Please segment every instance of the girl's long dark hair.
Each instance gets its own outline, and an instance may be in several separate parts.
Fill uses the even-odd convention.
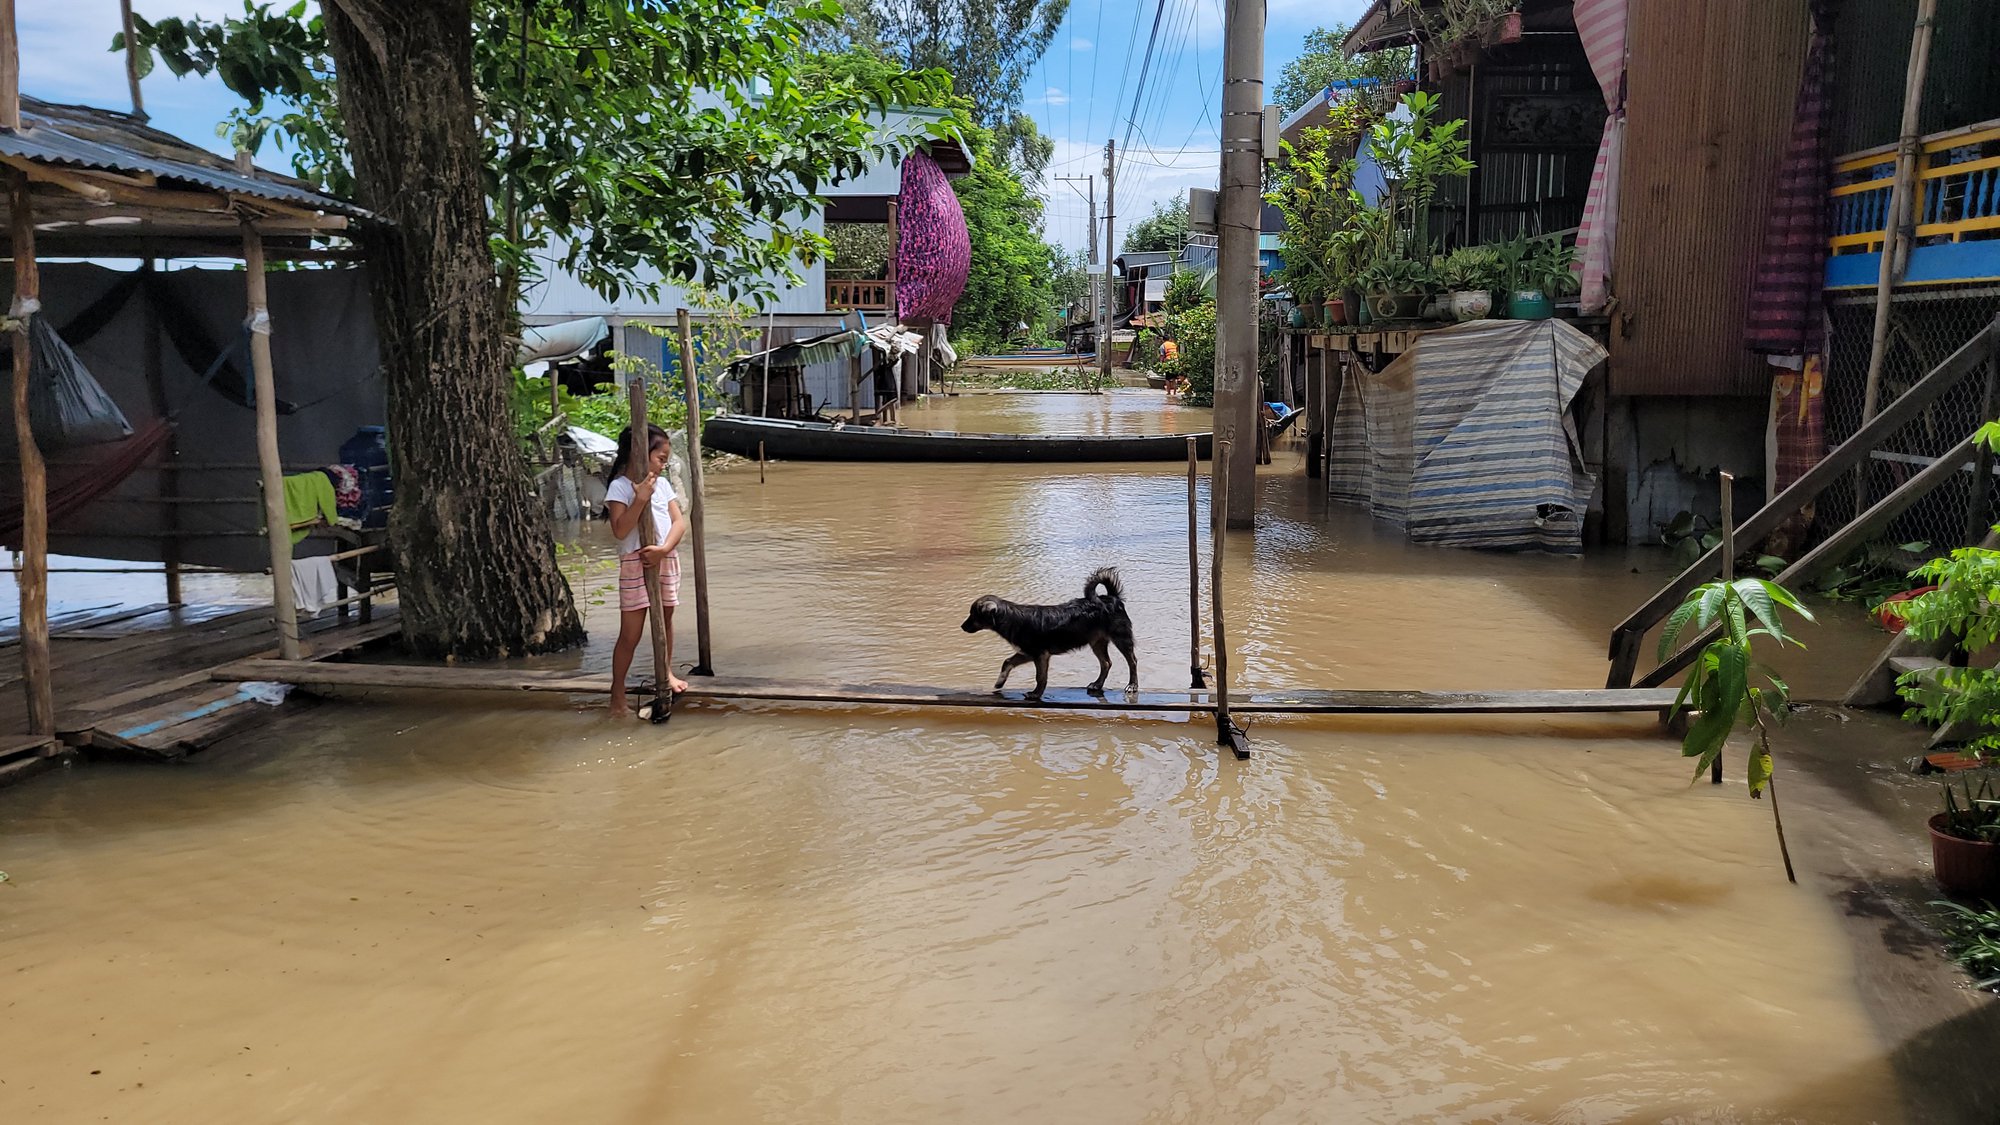
[[[605,480],[607,484],[628,472],[633,449],[632,428],[628,425],[620,433],[617,439],[617,450],[615,458],[606,472]],[[649,452],[651,444],[671,444],[671,436],[662,426],[649,423],[648,428],[650,433]]]

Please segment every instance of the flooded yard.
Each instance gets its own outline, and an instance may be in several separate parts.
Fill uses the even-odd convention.
[[[1380,718],[1257,723],[1252,762],[1218,757],[1210,725],[1087,717],[721,707],[685,710],[664,728],[614,722],[588,706],[386,695],[301,709],[185,768],[88,766],[0,794],[0,1121],[1177,1122],[1912,1121],[1833,901],[1785,882],[1763,806],[1732,785],[1696,785],[1651,718]],[[976,687],[988,684],[1005,650],[956,626],[974,596],[1068,599],[1098,565],[1122,568],[1147,687],[1183,687],[1189,650],[1182,467],[781,464],[709,477],[716,668],[735,675]],[[1259,531],[1230,540],[1227,596],[1241,685],[1442,689],[1600,686],[1609,628],[1667,577],[1660,553],[1605,551],[1582,560],[1429,551],[1317,497],[1284,451],[1265,477]],[[904,412],[911,427],[1133,433],[1204,429],[1208,418],[1143,391],[1103,395],[961,396]],[[1835,695],[1877,642],[1851,611],[1806,634],[1816,660],[1791,678],[1803,697]],[[574,582],[592,610],[588,669],[608,667],[615,595],[601,526],[585,527]],[[1054,683],[1081,684],[1096,672],[1089,654],[1056,659]],[[679,653],[692,659],[692,618],[683,609]]]

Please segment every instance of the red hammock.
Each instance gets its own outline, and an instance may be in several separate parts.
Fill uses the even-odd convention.
[[[51,467],[48,473],[47,500],[49,525],[56,527],[90,503],[113,490],[152,459],[166,445],[174,430],[166,419],[155,419],[122,440],[86,447],[93,456],[89,462]],[[22,504],[18,463],[4,468],[5,476],[0,479],[0,545],[18,549],[22,542]]]

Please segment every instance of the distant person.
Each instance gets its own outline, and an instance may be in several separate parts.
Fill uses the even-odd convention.
[[[1168,337],[1161,345],[1161,360],[1166,363],[1172,363],[1178,360],[1179,348],[1177,342]]]
[[[675,693],[688,691],[688,684],[672,674],[672,615],[678,603],[679,570],[677,548],[685,532],[685,523],[671,483],[663,475],[671,454],[670,437],[662,427],[651,425],[647,475],[635,483],[628,474],[633,450],[633,434],[629,425],[620,433],[606,493],[606,506],[612,533],[619,543],[619,593],[620,627],[613,654],[610,708],[618,715],[628,713],[626,682],[633,658],[646,626],[652,599],[644,571],[650,565],[659,569],[665,650],[667,654],[666,688]],[[650,510],[653,522],[653,543],[641,544],[640,514]]]

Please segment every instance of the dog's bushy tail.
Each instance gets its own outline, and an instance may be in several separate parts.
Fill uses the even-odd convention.
[[[1115,567],[1105,567],[1099,569],[1091,575],[1086,584],[1085,599],[1099,600],[1098,590],[1101,585],[1106,592],[1103,599],[1116,603],[1122,603],[1123,591],[1118,571]]]

